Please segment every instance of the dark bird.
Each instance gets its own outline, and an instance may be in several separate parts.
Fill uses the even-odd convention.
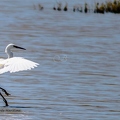
[[[38,4],[39,10],[43,10],[44,7],[40,4]]]
[[[84,12],[87,13],[88,12],[87,3],[85,3],[85,5]]]
[[[56,7],[54,5],[53,10],[56,10]]]
[[[58,3],[58,7],[57,10],[60,11],[61,11],[62,3]]]
[[[68,10],[68,5],[67,2],[63,10],[66,11]]]

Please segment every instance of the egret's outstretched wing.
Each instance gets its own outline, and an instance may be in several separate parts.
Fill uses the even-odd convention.
[[[7,72],[11,72],[9,73],[16,72],[26,70],[31,70],[33,68],[38,66],[40,64],[31,61],[23,58],[21,57],[15,57],[11,58],[4,60],[1,62],[0,63],[0,74]]]

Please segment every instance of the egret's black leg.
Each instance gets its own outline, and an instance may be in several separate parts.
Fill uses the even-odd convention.
[[[0,91],[0,95],[2,96],[4,103],[5,101],[5,106],[8,106],[8,102],[7,101],[1,93]]]
[[[7,96],[10,95],[6,90],[0,87],[0,88],[4,93],[5,91],[5,93]]]

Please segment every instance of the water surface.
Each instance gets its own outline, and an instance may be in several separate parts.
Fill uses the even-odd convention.
[[[33,4],[36,5],[40,2],[36,0],[36,1],[29,0],[23,1],[24,0],[18,1],[13,0],[11,1],[6,1],[2,0],[0,9],[0,28],[1,38],[0,56],[6,57],[4,50],[7,44],[13,43],[28,49],[25,51],[15,51],[13,56],[21,56],[39,63],[39,67],[33,70],[20,72],[11,74],[7,73],[1,75],[1,87],[5,88],[12,96],[5,96],[8,101],[10,106],[7,108],[3,108],[4,104],[1,98],[0,103],[0,119],[13,120],[13,119],[22,120],[60,120],[98,120],[102,119],[107,120],[120,119],[120,73],[119,75],[120,67],[120,42],[119,38],[120,34],[120,18],[119,14],[95,14],[91,13],[87,14],[75,12],[75,14],[72,10],[73,3],[79,3],[79,1],[73,2],[69,2],[70,7],[68,12],[60,12],[51,10],[55,2],[54,0],[50,2],[46,0],[41,2],[46,8],[42,11],[39,11],[38,8],[34,9]],[[85,1],[81,1],[82,5]]]

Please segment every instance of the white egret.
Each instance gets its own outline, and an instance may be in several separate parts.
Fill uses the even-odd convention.
[[[13,57],[13,53],[12,50],[15,49],[21,49],[25,50],[27,49],[14,45],[16,44],[10,44],[5,48],[5,52],[8,56],[8,58],[6,59],[0,59],[0,74],[2,74],[6,72],[10,72],[10,73],[26,70],[31,70],[33,68],[38,66],[39,64],[29,60],[25,59],[21,57]],[[8,106],[8,104],[6,100],[0,92],[1,97],[2,95],[3,101],[4,101],[6,106]],[[5,92],[6,95],[10,95],[6,90],[0,87],[0,89],[4,92]]]

